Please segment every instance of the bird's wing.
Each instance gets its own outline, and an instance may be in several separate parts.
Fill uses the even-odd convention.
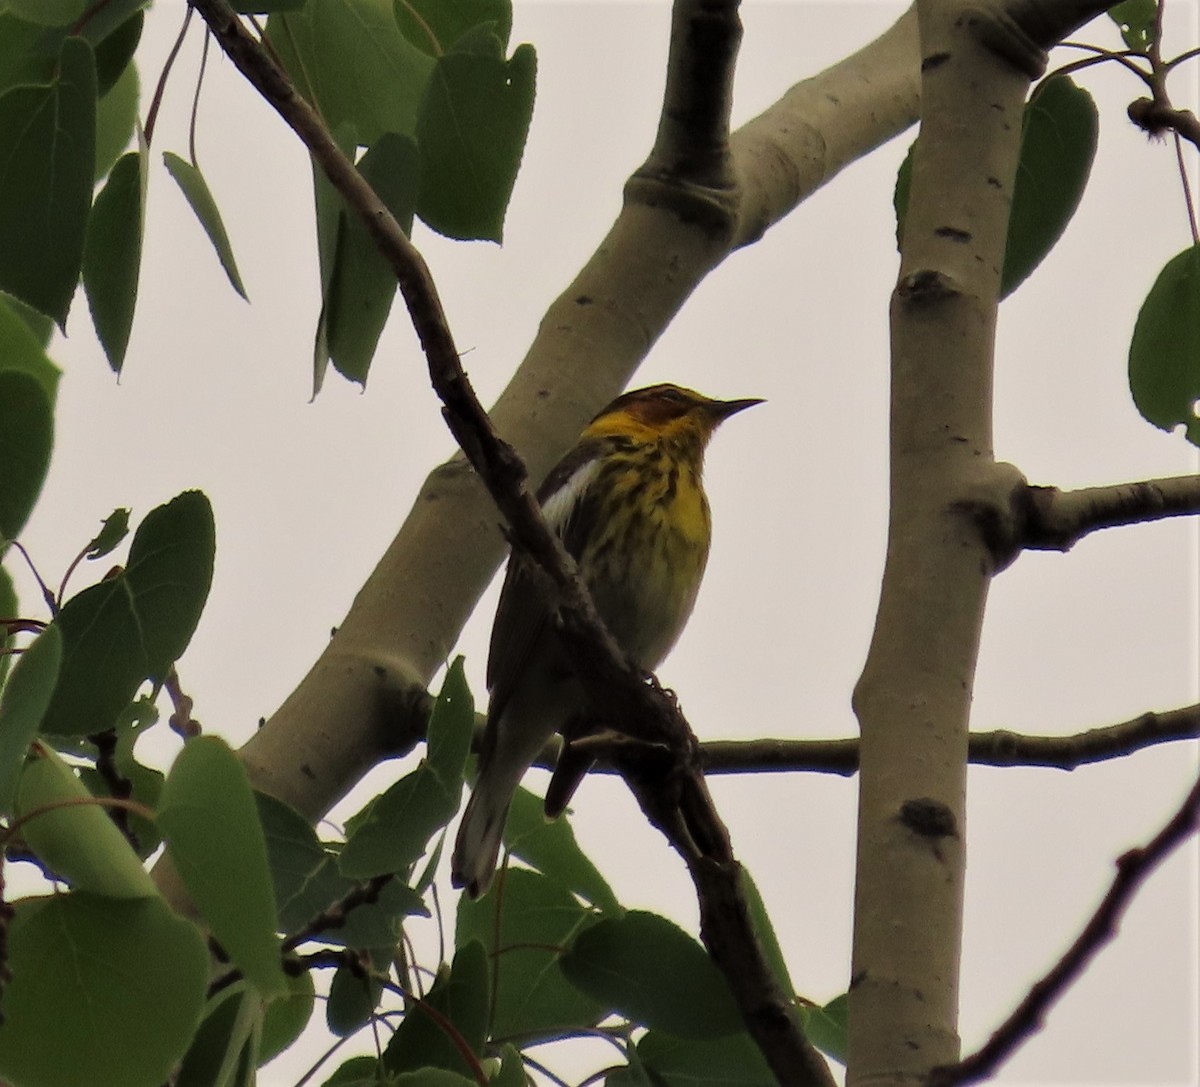
[[[543,601],[535,577],[528,568],[528,560],[515,553],[509,561],[492,631],[487,672],[487,684],[491,693],[489,720],[496,720],[501,713],[519,679],[526,670],[535,645],[545,635],[551,616]],[[578,559],[590,530],[584,522],[592,520],[588,489],[600,466],[600,458],[606,447],[605,441],[598,440],[577,445],[553,468],[537,494],[547,522],[563,541],[568,552]]]

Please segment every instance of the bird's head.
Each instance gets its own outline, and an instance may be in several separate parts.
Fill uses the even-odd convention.
[[[764,401],[756,398],[723,401],[710,398],[692,390],[671,384],[660,384],[624,393],[609,404],[592,420],[585,432],[588,437],[619,434],[643,438],[670,439],[675,438],[704,445],[720,423],[734,414]]]

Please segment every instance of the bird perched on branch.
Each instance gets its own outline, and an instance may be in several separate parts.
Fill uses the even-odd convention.
[[[715,400],[672,384],[660,384],[618,396],[591,421],[576,444],[550,473],[538,494],[545,518],[575,560],[599,614],[619,646],[636,666],[647,671],[656,667],[675,642],[692,611],[708,555],[712,520],[701,477],[705,447],[719,423],[761,399]],[[475,787],[464,814],[452,858],[452,881],[475,898],[484,893],[493,879],[509,805],[521,779],[549,739],[589,714],[589,702],[560,645],[554,616],[524,558],[515,552],[509,563],[492,632],[487,673],[491,697]],[[560,812],[571,792],[552,805]]]

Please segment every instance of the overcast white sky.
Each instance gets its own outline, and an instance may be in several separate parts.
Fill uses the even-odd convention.
[[[310,350],[319,301],[308,163],[297,141],[217,54],[202,97],[198,157],[224,213],[252,304],[235,297],[172,181],[154,167],[139,313],[122,383],[113,381],[78,297],[66,340],[52,350],[64,368],[54,466],[25,541],[43,569],[57,575],[113,507],[132,506],[137,517],[186,488],[203,487],[216,507],[219,557],[209,609],[180,669],[205,728],[240,743],[303,675],[407,511],[424,474],[453,450],[400,307],[385,334],[365,396],[334,375],[310,405]],[[724,427],[710,451],[707,477],[717,530],[708,576],[688,632],[661,670],[702,738],[853,735],[850,701],[873,621],[886,527],[887,302],[897,269],[890,195],[909,134],[849,170],[757,245],[734,256],[701,287],[634,381],[677,381],[718,397],[762,396],[770,402]],[[1132,130],[1123,107],[1142,91],[1127,74],[1092,69],[1080,79],[1101,101],[1101,141],[1093,184],[1058,250],[1003,307],[998,344],[996,446],[1034,482],[1072,487],[1196,471],[1195,451],[1141,422],[1127,394],[1124,357],[1139,303],[1161,265],[1189,243],[1173,152]],[[472,379],[486,402],[504,386],[548,305],[589,254],[617,211],[623,179],[645,157],[655,127],[668,29],[668,4],[518,2],[513,38],[539,48],[539,93],[526,160],[509,213],[505,246],[448,243],[417,228]],[[1171,522],[1092,536],[1068,556],[1029,554],[998,579],[991,597],[975,699],[974,726],[1065,734],[1200,698],[1196,524]],[[1155,832],[1196,775],[1196,746],[1175,745],[1079,772],[972,770],[962,1024],[965,1047],[975,1047],[1073,937],[1111,878],[1115,856]],[[1198,864],[1194,840],[1152,879],[1109,948],[1000,1079],[1002,1083],[1196,1082]],[[713,784],[739,853],[761,887],[801,991],[821,1001],[845,990],[848,976],[856,802],[853,780],[776,775]],[[876,35],[901,11],[897,4],[747,2],[735,121],[752,117],[788,87]],[[576,829],[627,905],[660,909],[694,931],[696,910],[684,869],[614,781],[589,779],[576,799]],[[201,40],[195,31],[182,53],[157,129],[154,151],[186,152],[187,116]],[[144,84],[151,86],[184,12],[181,0],[158,0],[140,53]],[[479,702],[494,589],[460,643]],[[1172,50],[1196,44],[1195,8],[1174,5]],[[303,1064],[269,1068],[262,1083],[290,1084]],[[1079,38],[1119,47],[1116,32],[1101,24]],[[1175,88],[1182,103],[1197,87],[1193,74]],[[371,779],[380,788],[398,775],[389,765]]]

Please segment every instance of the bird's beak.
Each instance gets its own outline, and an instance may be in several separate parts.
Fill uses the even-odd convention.
[[[710,406],[710,412],[716,424],[743,410],[765,402],[762,398],[747,398],[727,401],[714,401]]]

